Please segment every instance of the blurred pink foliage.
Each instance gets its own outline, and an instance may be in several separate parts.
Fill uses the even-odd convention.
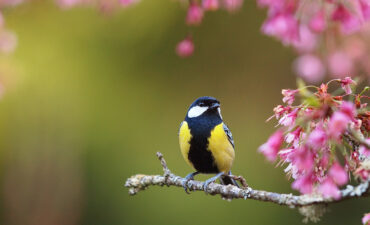
[[[363,216],[362,221],[363,225],[370,225],[370,213],[368,213]]]
[[[3,53],[9,53],[13,52],[16,47],[17,43],[17,39],[15,34],[7,29],[5,27],[5,23],[3,15],[0,10],[0,52]],[[13,6],[17,4],[21,3],[21,1],[2,1],[0,0],[0,8],[9,6]]]
[[[75,6],[82,5],[91,5],[96,7],[103,11],[115,9],[113,8],[117,7],[122,7],[124,8],[130,6],[139,2],[141,0],[113,0],[115,1],[109,0],[55,0],[58,5],[62,8],[67,9]]]
[[[278,121],[279,129],[258,149],[267,159],[272,162],[279,158],[279,165],[286,164],[288,165],[284,171],[293,179],[292,188],[298,190],[303,194],[318,193],[324,196],[336,199],[340,198],[339,187],[349,182],[349,174],[352,173],[357,179],[366,181],[370,178],[370,171],[368,167],[370,160],[370,152],[368,148],[370,141],[367,135],[370,129],[370,114],[367,108],[367,104],[362,101],[370,98],[362,93],[356,95],[352,93],[352,87],[358,84],[350,78],[346,77],[342,79],[334,79],[319,87],[311,86],[303,86],[295,90],[284,89],[282,92],[284,105],[278,105],[274,110],[274,116]],[[335,95],[328,92],[329,84],[334,82],[339,84],[343,94]],[[353,147],[352,139],[362,143],[358,148]],[[302,101],[299,105],[293,105],[298,95]],[[313,92],[309,91],[311,87]]]
[[[198,25],[202,22],[203,16],[203,10],[202,6],[195,2],[191,2],[193,3],[190,3],[187,13],[186,22],[187,25]]]
[[[69,8],[81,5],[90,5],[95,7],[104,12],[112,10],[117,7],[125,8],[135,4],[141,0],[55,0],[56,4],[63,9],[69,9]],[[32,0],[0,0],[0,53],[9,53],[13,52],[17,45],[17,38],[15,34],[7,29],[6,30],[5,24],[4,17],[3,19],[2,9],[16,6],[20,4]]]
[[[196,26],[200,25],[206,13],[210,11],[214,11],[218,10],[223,9],[229,12],[234,12],[240,9],[243,4],[243,0],[187,0],[189,1],[179,0],[183,2],[186,2],[187,6],[186,24],[189,26]],[[184,57],[184,56],[188,57],[192,55],[194,51],[194,44],[192,41],[192,51],[188,51],[187,54],[183,54],[183,52],[178,50],[179,48],[185,40],[189,40],[189,37],[179,43],[176,48],[176,52],[180,57]]]
[[[327,74],[335,78],[341,78],[362,73],[370,77],[370,54],[369,50],[370,46],[370,0],[350,0],[346,1],[334,0],[319,0],[315,1],[297,0],[257,0],[258,5],[263,8],[267,8],[267,18],[262,26],[262,32],[267,35],[272,36],[280,40],[284,45],[293,47],[299,55],[294,64],[294,71],[305,80],[312,83],[317,83],[323,80]]]
[[[293,71],[309,83],[319,83],[328,75],[334,78],[340,78],[362,74],[370,76],[370,22],[370,0],[318,0],[314,1],[300,0],[256,0],[259,7],[267,9],[267,17],[260,29],[264,34],[275,37],[286,46],[291,46],[299,55],[293,64]],[[225,10],[229,12],[235,12],[243,6],[243,0],[177,0],[185,3],[187,10],[185,23],[190,26],[200,25],[208,12],[218,10]],[[104,12],[113,10],[117,8],[125,8],[140,2],[140,0],[54,0],[61,8],[66,9],[80,5],[91,5]],[[4,20],[0,13],[0,52],[7,53],[11,52],[15,49],[17,41],[16,36],[4,28]],[[0,8],[13,7],[28,0],[0,0]],[[192,42],[193,48],[185,54],[176,46],[176,52],[180,57],[191,56],[194,51],[194,43]]]
[[[192,40],[190,36],[179,43],[178,44],[176,50],[177,54],[181,57],[186,58],[184,57],[188,57],[193,54],[194,49],[194,45]]]

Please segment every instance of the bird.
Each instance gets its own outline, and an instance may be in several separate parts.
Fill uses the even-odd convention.
[[[203,186],[203,190],[206,191],[210,183],[214,183],[218,178],[222,184],[226,185],[230,184],[238,186],[235,180],[226,175],[231,175],[231,168],[235,157],[234,144],[232,133],[224,122],[221,114],[220,103],[216,98],[207,96],[197,98],[190,106],[184,120],[180,125],[179,134],[179,142],[182,155],[185,160],[195,171],[187,175],[182,181],[182,185],[187,193],[189,179],[193,180],[195,175],[200,174],[216,174],[215,176],[205,181]]]

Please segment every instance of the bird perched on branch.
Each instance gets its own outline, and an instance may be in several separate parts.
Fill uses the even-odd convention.
[[[226,185],[229,184],[237,185],[236,181],[226,175],[231,175],[231,169],[235,155],[234,150],[234,144],[231,132],[223,121],[220,108],[220,102],[216,99],[212,97],[200,97],[191,104],[186,115],[185,120],[181,123],[179,133],[179,140],[181,152],[186,162],[197,171],[187,175],[183,182],[183,187],[187,193],[187,185],[188,181],[194,179],[194,176],[200,173],[209,174],[217,174],[217,175],[205,181],[203,189],[206,191],[209,184],[220,178],[221,183]]]

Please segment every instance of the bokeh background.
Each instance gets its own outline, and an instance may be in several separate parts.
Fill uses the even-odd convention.
[[[16,32],[18,36],[18,46],[14,54],[0,57],[0,79],[6,91],[0,102],[0,169],[1,193],[0,223],[12,225],[61,225],[206,224],[301,224],[302,216],[295,210],[264,202],[237,200],[230,202],[198,192],[187,196],[181,188],[153,187],[133,197],[129,196],[123,182],[130,176],[137,173],[162,174],[162,169],[154,154],[160,150],[164,155],[171,170],[178,175],[184,176],[192,171],[183,160],[179,150],[177,132],[188,106],[197,97],[207,95],[216,97],[221,101],[223,116],[233,133],[236,145],[236,158],[233,169],[234,174],[243,174],[251,187],[279,192],[291,192],[290,182],[285,176],[282,168],[275,168],[256,150],[274,130],[275,122],[265,123],[266,119],[271,116],[273,107],[281,102],[281,88],[295,88],[295,78],[291,71],[292,52],[273,39],[264,36],[258,31],[266,13],[258,9],[253,1],[247,1],[240,12],[232,14],[221,11],[208,14],[201,27],[192,29],[196,50],[194,56],[183,60],[176,56],[174,48],[190,29],[184,25],[185,11],[177,1],[164,0],[160,1],[143,1],[133,7],[107,15],[90,8],[77,8],[62,10],[50,1],[34,1],[4,12],[8,28]],[[369,199],[362,199],[343,202],[330,206],[331,211],[317,224],[360,224],[362,215],[368,210]]]

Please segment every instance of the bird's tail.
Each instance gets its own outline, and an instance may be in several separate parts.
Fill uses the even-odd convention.
[[[221,184],[225,185],[232,184],[230,185],[234,185],[238,187],[239,187],[238,183],[233,179],[227,176],[224,176],[220,177]],[[231,175],[232,175],[230,171],[228,174]]]

